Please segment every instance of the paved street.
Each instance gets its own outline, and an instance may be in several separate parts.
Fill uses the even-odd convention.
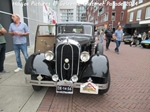
[[[47,88],[43,88],[42,91],[37,92],[33,91],[32,86],[25,83],[25,75],[23,71],[16,73],[12,71],[16,68],[16,64],[14,54],[12,53],[7,54],[5,64],[5,68],[11,72],[7,74],[1,74],[2,79],[0,79],[0,112],[58,112],[150,112],[150,72],[149,66],[150,64],[150,49],[145,49],[138,47],[129,47],[129,45],[125,45],[122,43],[120,50],[120,54],[116,54],[114,51],[115,44],[111,42],[110,51],[105,51],[105,55],[107,55],[109,59],[110,63],[111,85],[110,89],[107,94],[103,95],[96,95],[80,94],[78,89],[75,90],[73,95],[59,94],[55,94],[55,88],[49,88],[47,92]],[[29,53],[31,54],[33,51],[33,47],[29,47]],[[24,60],[22,56],[23,64]]]
[[[78,89],[75,90],[73,95],[57,94],[55,93],[55,89],[50,87],[39,107],[37,112],[150,112],[150,71],[149,67],[150,63],[150,49],[145,49],[138,47],[131,47],[128,45],[121,44],[120,53],[121,54],[116,54],[114,51],[115,44],[111,43],[110,47],[110,51],[105,51],[105,55],[107,55],[109,59],[110,63],[111,82],[111,86],[110,89],[107,94],[103,95],[96,95],[80,94]]]

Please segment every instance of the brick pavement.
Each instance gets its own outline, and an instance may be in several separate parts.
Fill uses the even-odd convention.
[[[49,89],[46,94],[37,111],[38,112],[150,112],[150,58],[150,49],[145,49],[138,47],[129,47],[129,45],[124,45],[122,42],[120,49],[120,54],[116,54],[114,51],[115,43],[111,43],[110,47],[110,51],[105,51],[105,55],[107,55],[109,59],[110,64],[111,84],[110,89],[107,94],[101,95],[96,95],[80,94],[78,89],[75,89],[74,94],[72,95],[60,94],[56,94],[55,92],[55,88],[49,88]]]

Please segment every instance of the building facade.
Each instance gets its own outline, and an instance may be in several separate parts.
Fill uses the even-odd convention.
[[[78,4],[77,7],[77,21],[86,22],[86,6],[81,4]]]
[[[0,3],[0,22],[8,32],[9,26],[12,21],[11,17],[12,13],[16,13],[20,15],[21,19],[21,21],[25,22],[28,25],[30,33],[28,37],[27,38],[27,45],[30,46],[34,45],[35,40],[35,36],[37,25],[42,24],[49,24],[53,22],[55,20],[56,23],[57,19],[57,9],[56,11],[58,4],[58,0],[23,0],[2,0],[4,1]],[[6,46],[6,52],[12,51],[13,49],[13,44],[12,37],[8,34],[5,35],[7,43]]]
[[[59,0],[58,7],[58,12],[57,16],[58,18],[58,22],[72,21],[76,21],[77,7],[77,0],[74,0],[73,2],[70,0]]]
[[[95,23],[96,27],[99,29],[106,29],[109,24],[111,24],[114,30],[116,29],[118,24],[122,25],[124,27],[126,23],[127,9],[126,0],[97,0],[93,1],[95,0],[89,0],[89,6],[87,6],[87,12],[86,16],[88,21]],[[120,6],[116,6],[120,3],[123,5]]]
[[[133,33],[135,29],[139,32],[137,33],[143,33],[145,30],[146,32],[150,31],[150,1],[148,0],[132,0],[132,4],[133,3],[128,9],[127,14],[127,23],[126,27],[127,31],[128,32],[132,34],[133,34]]]

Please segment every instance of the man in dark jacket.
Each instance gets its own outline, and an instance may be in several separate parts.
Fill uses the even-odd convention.
[[[4,69],[4,63],[5,57],[6,45],[6,41],[4,35],[4,34],[8,33],[7,32],[0,23],[0,73],[6,73],[6,71]]]
[[[106,51],[109,50],[109,47],[111,39],[113,34],[113,31],[110,24],[108,27],[109,28],[105,30],[105,34],[104,37],[106,40]]]

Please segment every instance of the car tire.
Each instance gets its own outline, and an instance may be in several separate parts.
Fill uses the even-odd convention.
[[[97,53],[101,55],[103,55],[103,44],[102,43],[98,43],[97,48]]]
[[[127,44],[125,41],[124,44]]]
[[[108,92],[108,91],[110,87],[111,78],[110,77],[110,72],[108,75],[108,88],[104,90],[99,90],[99,94],[102,95]]]
[[[42,86],[40,86],[32,85],[32,88],[36,91],[40,91],[42,88]],[[37,80],[37,75],[31,75],[31,80]]]

